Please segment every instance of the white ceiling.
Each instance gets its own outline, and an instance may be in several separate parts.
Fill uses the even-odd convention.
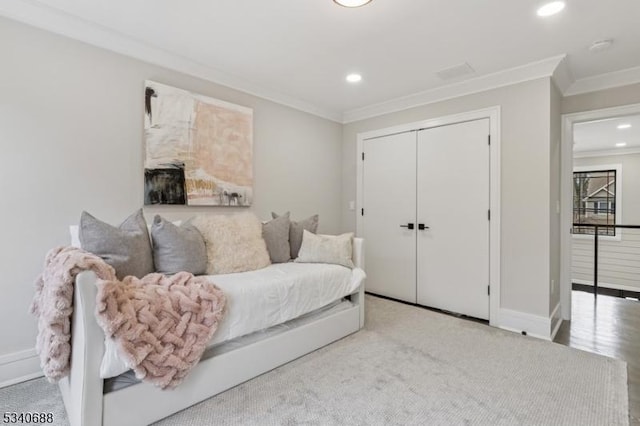
[[[51,29],[61,16],[80,18],[58,30],[63,33],[89,24],[112,37],[116,34],[138,44],[159,49],[230,76],[252,88],[262,88],[285,98],[298,100],[328,114],[338,115],[389,100],[475,78],[561,54],[567,54],[567,64],[575,80],[640,66],[640,0],[568,0],[566,9],[558,15],[543,19],[536,16],[536,9],[545,2],[529,0],[373,0],[368,6],[352,9],[340,7],[328,0],[1,0],[0,13]],[[436,71],[467,62],[476,74],[444,82],[436,76]],[[611,37],[615,42],[609,50],[595,54],[587,50],[593,41]],[[351,85],[343,80],[348,72],[359,72],[364,76],[361,84]],[[27,4],[32,8],[44,6],[37,12],[10,13]]]
[[[574,152],[605,151],[618,151],[623,152],[640,148],[640,115],[628,116],[575,124],[574,127]],[[622,129],[616,128],[622,124],[631,124],[632,128]],[[616,147],[616,143],[627,142],[626,147]]]

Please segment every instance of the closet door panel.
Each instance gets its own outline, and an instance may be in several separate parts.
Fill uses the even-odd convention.
[[[364,141],[365,159],[363,165],[363,199],[364,215],[362,219],[367,271],[366,290],[369,292],[410,302],[416,304],[416,229],[409,229],[409,224],[415,224],[416,214],[416,132],[409,132]]]
[[[418,131],[417,158],[417,222],[428,228],[417,231],[417,299],[419,304],[484,319],[489,318],[489,298],[488,294],[489,274],[489,222],[488,218],[490,182],[489,119],[484,119]]]

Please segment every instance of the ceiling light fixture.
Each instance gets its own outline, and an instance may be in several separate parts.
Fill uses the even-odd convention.
[[[540,7],[537,11],[537,15],[541,17],[546,17],[557,14],[565,8],[565,1],[555,1],[546,4]]]
[[[619,147],[624,147],[628,144],[625,142],[619,142],[621,143],[616,143],[616,145],[614,146]]]
[[[347,81],[351,83],[356,83],[361,81],[362,80],[362,76],[361,75],[356,73],[352,73],[352,74],[347,75],[346,80]]]
[[[354,8],[363,6],[371,2],[373,0],[333,0],[335,3],[341,6],[350,8]]]
[[[617,126],[618,127],[616,128],[621,130],[630,128],[633,126],[630,124],[621,124]]]

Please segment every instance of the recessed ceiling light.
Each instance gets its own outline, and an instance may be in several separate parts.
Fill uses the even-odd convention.
[[[617,126],[617,128],[622,130],[623,129],[627,129],[632,127],[631,124],[621,124]]]
[[[362,80],[362,76],[361,75],[356,73],[352,73],[352,74],[347,75],[346,80],[351,83],[356,83],[361,81]]]
[[[359,7],[364,5],[367,4],[373,0],[334,0],[335,3],[342,6],[352,8]]]
[[[619,142],[618,144],[617,142],[615,146],[618,147],[623,147],[627,146],[627,143],[625,142]]]
[[[565,8],[565,1],[555,1],[546,4],[540,7],[537,11],[537,15],[541,17],[545,17],[553,15],[558,13]]]

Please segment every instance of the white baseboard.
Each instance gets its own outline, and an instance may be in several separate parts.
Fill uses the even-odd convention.
[[[40,366],[40,360],[34,348],[21,351],[0,356],[0,389],[11,385],[43,376]]]
[[[550,316],[551,328],[551,334],[550,339],[553,341],[559,329],[562,324],[563,320],[561,316],[561,305],[562,304],[558,303],[552,312]]]
[[[498,327],[509,331],[513,331],[518,333],[525,332],[530,336],[550,341],[551,339],[551,318],[544,317],[512,310],[501,308],[499,314],[499,322]]]

